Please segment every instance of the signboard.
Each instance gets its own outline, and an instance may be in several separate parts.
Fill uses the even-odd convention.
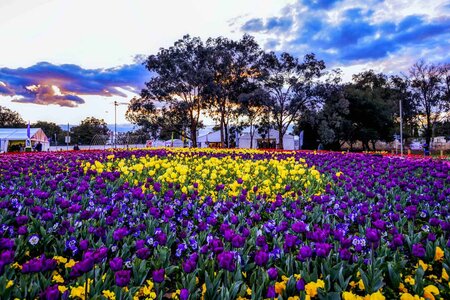
[[[65,136],[65,143],[68,144],[72,141],[71,140],[70,136]]]

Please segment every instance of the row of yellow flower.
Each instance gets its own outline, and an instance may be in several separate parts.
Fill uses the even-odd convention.
[[[171,152],[166,156],[154,156],[132,157],[128,159],[118,159],[112,154],[108,156],[108,160],[104,162],[97,161],[93,163],[83,162],[84,171],[95,170],[99,173],[106,171],[119,171],[124,179],[136,185],[140,182],[144,183],[149,176],[162,184],[164,189],[166,184],[179,184],[182,192],[187,194],[196,189],[200,197],[211,196],[215,201],[218,194],[216,190],[217,185],[224,185],[224,192],[227,197],[239,196],[244,188],[249,198],[257,194],[266,194],[269,199],[274,199],[277,194],[287,196],[293,191],[303,190],[307,189],[317,194],[321,193],[325,178],[313,166],[309,168],[304,159],[297,161],[292,157],[278,161],[275,157],[259,160],[250,160],[239,157],[226,156],[221,158],[201,155],[199,150],[176,149]],[[142,190],[154,192],[153,186],[142,184]],[[259,189],[255,192],[254,187]]]

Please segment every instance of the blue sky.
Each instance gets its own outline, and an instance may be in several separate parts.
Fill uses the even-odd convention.
[[[450,1],[389,0],[314,0],[269,1],[265,0],[230,1],[210,0],[127,1],[115,0],[0,0],[0,99],[0,105],[16,110],[28,121],[45,120],[60,123],[78,123],[86,117],[93,116],[105,119],[109,124],[114,122],[114,99],[124,104],[140,91],[149,75],[141,63],[143,57],[157,52],[160,47],[168,47],[185,34],[205,38],[221,36],[237,39],[245,33],[253,34],[264,49],[280,52],[286,51],[300,57],[311,51],[326,62],[328,68],[342,68],[346,80],[350,80],[352,74],[370,69],[389,74],[404,72],[419,59],[437,63],[450,62]],[[117,122],[125,123],[126,104],[117,107]]]

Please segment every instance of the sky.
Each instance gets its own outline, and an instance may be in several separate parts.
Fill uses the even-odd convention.
[[[421,59],[431,63],[450,63],[450,0],[367,0],[363,1],[347,0],[185,0],[0,0],[0,105],[18,112],[27,121],[43,120],[63,124],[78,124],[87,117],[93,116],[109,123],[129,123],[125,118],[127,105],[133,96],[137,96],[151,76],[142,63],[148,55],[156,54],[159,49],[169,47],[184,35],[198,36],[205,40],[209,37],[223,36],[237,40],[245,33],[253,35],[265,51],[288,52],[300,58],[312,52],[325,61],[328,69],[341,68],[347,82],[352,75],[370,69],[388,74],[406,73],[412,64]]]

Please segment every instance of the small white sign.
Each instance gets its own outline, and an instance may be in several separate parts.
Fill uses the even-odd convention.
[[[65,136],[65,143],[68,144],[71,142],[71,137],[69,136]]]

